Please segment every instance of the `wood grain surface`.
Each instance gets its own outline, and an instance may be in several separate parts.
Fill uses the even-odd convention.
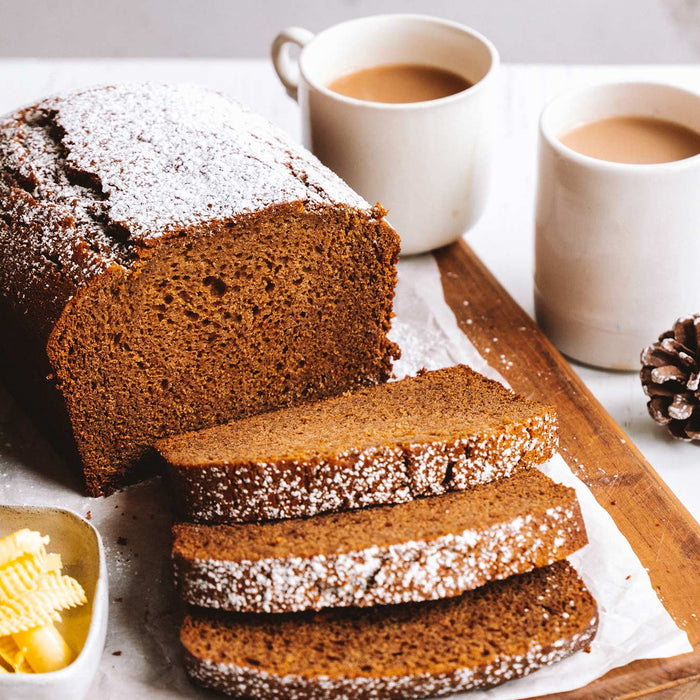
[[[440,268],[445,298],[455,314],[460,327],[487,361],[505,377],[515,391],[527,397],[556,404],[560,426],[560,452],[574,473],[587,484],[600,504],[609,512],[649,573],[653,585],[665,607],[679,626],[687,632],[694,651],[688,654],[663,660],[642,660],[614,670],[582,689],[546,697],[572,699],[656,697],[665,700],[687,700],[700,697],[700,527],[591,393],[530,317],[521,309],[462,240],[434,253]]]

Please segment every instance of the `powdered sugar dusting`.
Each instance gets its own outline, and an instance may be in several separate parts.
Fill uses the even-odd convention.
[[[432,600],[456,595],[494,580],[531,570],[536,565],[547,565],[568,556],[585,542],[585,531],[578,508],[561,503],[539,513],[524,513],[489,526],[446,533],[431,540],[409,541],[346,552],[332,552],[305,557],[293,555],[258,559],[185,559],[174,555],[174,571],[181,597],[190,604],[243,612],[287,612],[345,606],[367,606]],[[264,524],[257,527],[261,539],[267,537]]]
[[[204,685],[237,697],[254,697],[263,700],[354,700],[359,697],[382,699],[396,698],[415,699],[448,695],[459,691],[492,686],[527,675],[542,667],[555,663],[588,645],[595,635],[598,619],[597,613],[590,622],[588,628],[565,639],[557,640],[546,648],[532,639],[528,642],[526,653],[509,656],[501,653],[488,662],[474,668],[458,668],[451,672],[411,674],[390,676],[331,677],[327,676],[310,677],[291,675],[279,676],[251,666],[239,666],[209,659],[198,659],[185,650],[185,666],[190,676]]]
[[[347,669],[309,669],[288,654],[283,672],[274,672],[274,664],[249,651],[243,640],[254,640],[262,645],[270,633],[243,618],[222,618],[211,628],[206,618],[198,622],[195,614],[184,622],[185,665],[189,675],[204,685],[236,696],[275,700],[335,700],[357,698],[420,698],[493,685],[524,676],[541,667],[565,658],[591,642],[597,629],[598,617],[594,603],[580,579],[574,582],[567,578],[572,570],[568,565],[539,570],[543,576],[528,592],[528,606],[523,617],[539,621],[539,633],[535,634],[522,623],[520,614],[510,615],[509,597],[522,585],[528,586],[529,573],[509,579],[508,583],[498,584],[498,593],[487,605],[505,604],[508,612],[495,623],[499,628],[480,629],[474,640],[474,653],[453,657],[450,634],[462,634],[445,624],[443,641],[432,639],[429,649],[420,635],[414,640],[430,659],[437,657],[440,661],[432,672],[403,663],[400,655],[385,667],[373,657],[373,644],[390,653],[392,645],[399,646],[413,630],[410,621],[390,621],[367,645],[366,652],[369,663],[361,668],[346,664]],[[421,603],[420,619],[444,626],[441,614],[442,603]],[[486,602],[467,595],[448,601],[450,613],[459,616],[460,607],[468,609]],[[314,634],[321,640],[326,633],[330,638],[339,633],[331,615],[329,619],[314,620]],[[382,614],[374,618],[376,608],[361,611],[360,629],[367,624],[382,625]],[[501,637],[522,642],[507,650],[500,647],[496,640]],[[219,635],[218,630],[231,626],[231,635]],[[226,638],[233,640],[222,654],[220,648]],[[291,632],[279,630],[282,638]],[[565,586],[568,596],[560,595]],[[280,625],[295,624],[295,619]],[[575,610],[577,619],[569,613]],[[364,639],[360,630],[357,637]]]
[[[519,423],[510,423],[493,432],[470,435],[446,441],[371,446],[363,449],[349,449],[333,456],[314,455],[305,460],[288,459],[273,463],[261,462],[236,462],[195,467],[170,466],[170,474],[180,496],[181,506],[188,519],[204,522],[237,522],[311,516],[325,512],[383,504],[403,503],[415,497],[445,493],[507,477],[519,470],[546,461],[554,454],[557,444],[557,422],[554,412],[544,411]]]
[[[281,133],[262,117],[251,112],[225,96],[194,85],[137,84],[116,86],[87,91],[47,103],[46,108],[56,110],[56,122],[65,133],[63,142],[68,151],[67,166],[95,175],[109,201],[110,218],[127,228],[135,239],[146,240],[161,235],[163,231],[182,228],[213,220],[227,220],[271,206],[297,200],[311,205],[341,203],[367,210],[369,205],[308,154],[290,143]]]

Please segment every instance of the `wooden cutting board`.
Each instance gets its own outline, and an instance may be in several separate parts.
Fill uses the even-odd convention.
[[[560,452],[577,476],[587,484],[600,504],[609,512],[649,573],[653,585],[665,607],[679,626],[687,632],[694,652],[663,660],[641,660],[611,671],[585,688],[547,697],[573,699],[654,697],[666,700],[688,700],[700,698],[700,527],[591,393],[530,317],[515,302],[464,242],[460,241],[434,253],[440,268],[445,298],[455,314],[460,327],[485,358],[504,356],[507,361],[496,366],[517,393],[557,405],[560,427]]]

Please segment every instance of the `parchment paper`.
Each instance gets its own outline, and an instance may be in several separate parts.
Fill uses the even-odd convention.
[[[92,499],[80,495],[80,479],[66,468],[37,430],[15,406],[13,400],[0,389],[0,502],[11,504],[41,504],[66,506],[90,518],[104,539],[109,570],[110,598],[109,628],[104,656],[89,697],[104,699],[181,697],[210,699],[212,695],[189,684],[181,668],[178,638],[179,606],[172,587],[169,556],[171,518],[167,493],[159,478],[134,486],[108,498]],[[457,696],[466,698],[520,698],[572,689],[586,684],[612,668],[636,659],[670,656],[692,651],[685,634],[675,625],[658,600],[643,567],[604,509],[599,506],[586,486],[573,475],[559,455],[543,468],[552,478],[577,489],[591,544],[571,558],[596,598],[601,612],[599,633],[588,654],[581,652],[558,664],[485,692],[475,691]],[[401,261],[392,335],[404,352],[394,370],[399,377],[425,367],[432,369],[464,362],[493,378],[500,379],[499,373],[482,358],[461,331],[443,297],[439,273],[432,255]],[[492,357],[495,366],[510,361],[505,357]]]

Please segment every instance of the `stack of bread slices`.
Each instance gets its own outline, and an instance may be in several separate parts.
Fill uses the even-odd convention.
[[[246,698],[418,698],[492,685],[524,675],[586,647],[596,634],[596,603],[566,557],[587,543],[586,534],[575,492],[552,481],[536,468],[557,450],[556,417],[553,408],[528,401],[461,365],[293,408],[255,416],[210,429],[162,440],[156,447],[167,462],[183,521],[174,526],[173,563],[180,596],[190,606],[181,629],[187,672],[200,684]]]

